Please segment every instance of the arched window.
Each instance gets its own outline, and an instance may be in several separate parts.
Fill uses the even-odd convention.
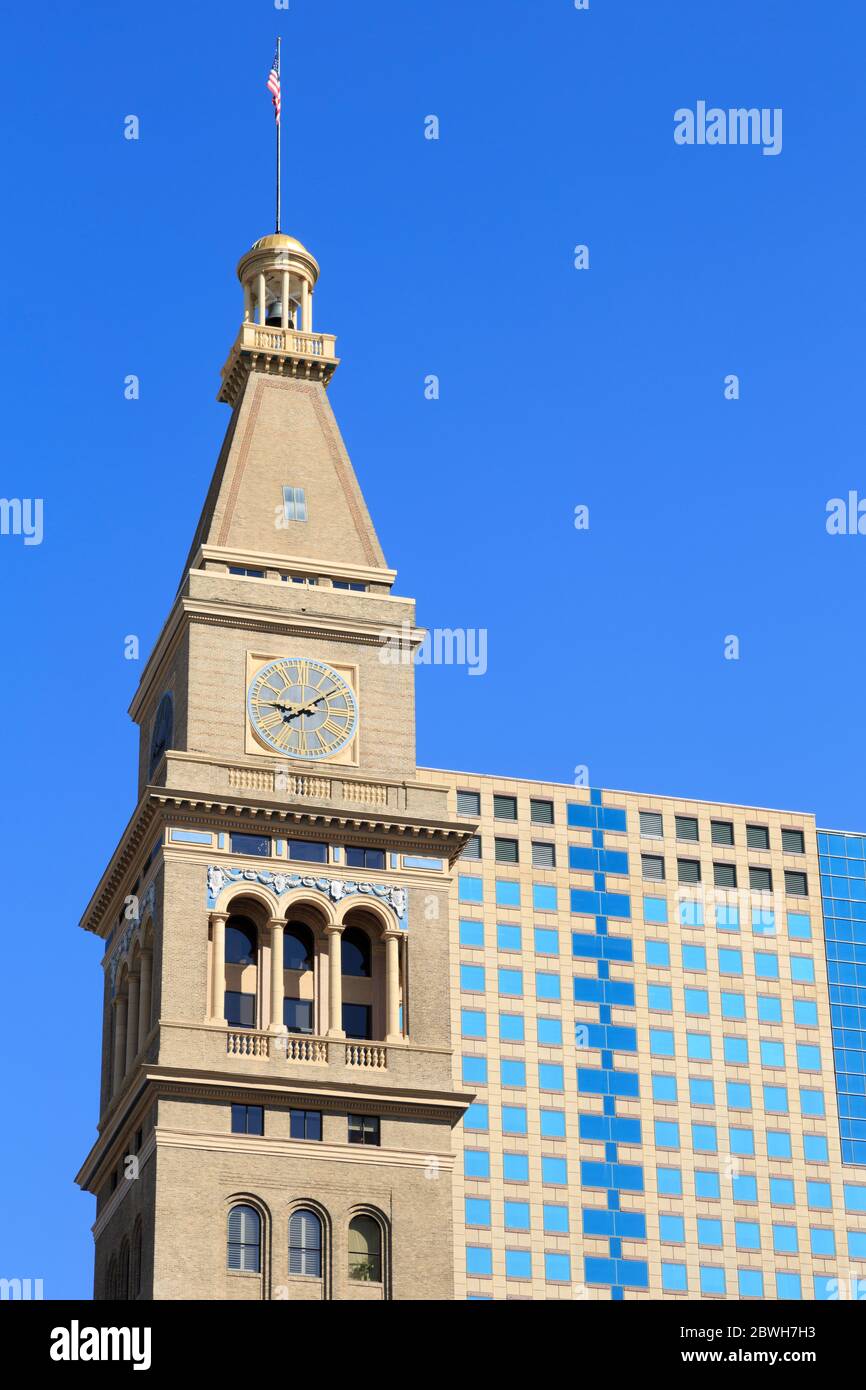
[[[141,1294],[142,1236],[142,1227],[141,1218],[137,1218],[133,1232],[131,1254],[130,1289],[130,1298],[137,1299]]]
[[[106,1283],[106,1299],[113,1302],[117,1297],[117,1263],[116,1259],[113,1255],[109,1262]]]
[[[259,1273],[261,1266],[261,1217],[254,1207],[244,1204],[231,1207],[228,1217],[227,1263],[230,1270],[234,1270]]]
[[[289,1274],[314,1276],[320,1278],[322,1274],[322,1224],[316,1213],[308,1209],[298,1209],[291,1214],[289,1221]]]
[[[349,1228],[349,1279],[373,1282],[382,1282],[382,1234],[380,1224],[371,1216],[361,1215],[352,1219]]]
[[[230,916],[226,924],[225,933],[225,964],[244,965],[256,964],[257,946],[257,930],[254,923],[244,916]]]
[[[130,1249],[128,1239],[124,1238],[120,1248],[118,1278],[118,1299],[123,1300],[129,1300],[129,1279]]]
[[[292,921],[287,924],[284,933],[284,969],[303,972],[313,969],[313,936],[309,927],[302,922]]]
[[[366,977],[371,977],[371,945],[369,936],[363,931],[358,928],[347,928],[342,934],[342,972],[343,976]]]

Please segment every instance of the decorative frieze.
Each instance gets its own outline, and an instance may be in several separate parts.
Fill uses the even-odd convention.
[[[316,890],[335,902],[354,896],[372,896],[386,903],[392,910],[403,927],[407,927],[407,893],[402,886],[318,876],[276,872],[267,869],[239,868],[209,865],[207,869],[207,907],[212,910],[224,888],[233,883],[246,882],[264,885],[279,897],[295,889],[304,887]]]

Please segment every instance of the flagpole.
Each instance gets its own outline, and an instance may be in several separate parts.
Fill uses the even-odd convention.
[[[280,234],[281,210],[281,114],[276,121],[276,233]],[[277,37],[277,69],[278,79],[281,84],[281,77],[280,73],[281,61],[280,55],[281,39]]]

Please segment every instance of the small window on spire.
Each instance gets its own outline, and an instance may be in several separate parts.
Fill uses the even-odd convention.
[[[284,513],[286,521],[307,521],[307,513],[304,489],[290,486],[283,486]]]

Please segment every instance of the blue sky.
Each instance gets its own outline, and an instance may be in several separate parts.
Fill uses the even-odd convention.
[[[568,781],[586,763],[594,784],[815,811],[822,824],[862,829],[865,537],[826,535],[826,501],[866,487],[863,463],[863,17],[854,7],[742,0],[714,6],[599,0],[577,13],[571,0],[293,1],[287,14],[263,3],[151,5],[43,5],[6,14],[2,85],[7,197],[3,223],[3,496],[44,499],[44,543],[0,536],[8,666],[0,692],[6,824],[7,1029],[2,1084],[11,1133],[3,1147],[2,1276],[44,1277],[46,1297],[87,1296],[90,1287],[92,1202],[71,1181],[96,1132],[100,949],[75,924],[134,804],[136,743],[126,711],[142,667],[123,659],[124,636],[137,633],[146,655],[167,612],[229,416],[214,394],[241,313],[234,264],[254,239],[272,228],[273,124],[265,83],[277,31],[284,39],[284,222],[320,259],[317,326],[336,333],[342,361],[331,397],[400,592],[416,595],[421,623],[488,630],[489,670],[483,679],[446,666],[418,670],[418,759],[424,764]],[[697,104],[783,108],[783,150],[675,145],[673,111]],[[141,377],[141,400],[123,400],[126,374]],[[123,140],[125,115],[140,117],[140,141]],[[590,246],[590,270],[573,269],[575,244]],[[725,635],[740,637],[740,661],[723,659]],[[740,376],[740,400],[723,399],[726,374]],[[589,531],[573,528],[575,505],[590,507]],[[440,376],[440,400],[424,399],[427,374]],[[439,116],[440,140],[424,140],[424,118]]]

